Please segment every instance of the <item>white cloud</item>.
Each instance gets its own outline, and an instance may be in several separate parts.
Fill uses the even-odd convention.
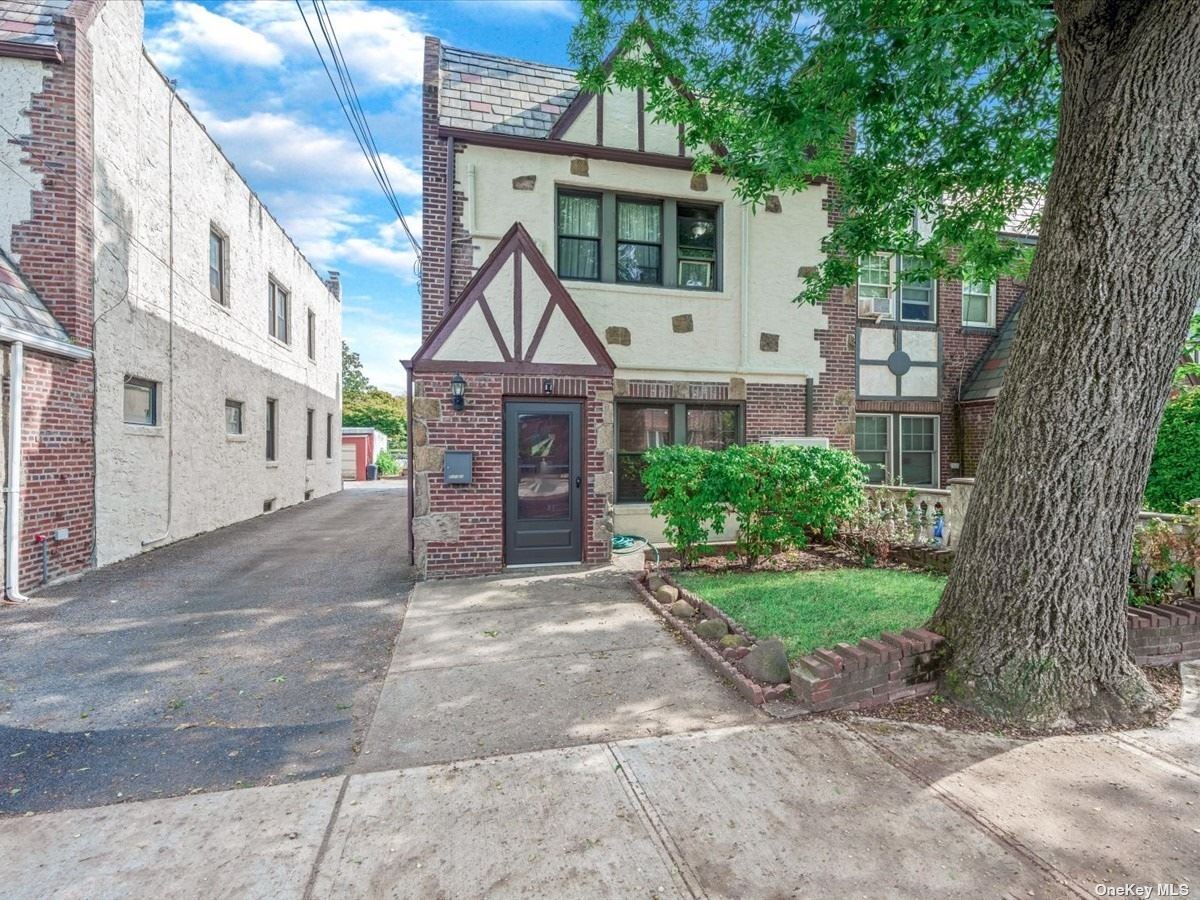
[[[247,174],[295,184],[323,185],[334,190],[378,189],[366,159],[357,144],[345,137],[302,122],[286,114],[273,112],[257,112],[237,118],[224,120],[211,113],[201,115],[209,130],[233,159],[243,161]],[[421,173],[397,157],[384,153],[381,158],[394,190],[401,196],[418,196],[421,192]]]
[[[357,86],[416,86],[423,82],[424,26],[419,17],[388,6],[377,6],[355,0],[342,0],[328,5],[329,15],[339,46]],[[222,12],[266,36],[308,64],[319,66],[309,33],[295,4],[268,0],[240,0],[222,5]],[[306,5],[304,12],[318,45],[325,49],[324,39],[311,5]]]
[[[172,5],[173,19],[163,28],[147,40],[147,47],[151,55],[159,64],[168,68],[176,67],[186,59],[194,56],[259,67],[274,67],[283,62],[284,54],[282,49],[261,33],[228,17],[215,13],[197,3],[180,0]]]

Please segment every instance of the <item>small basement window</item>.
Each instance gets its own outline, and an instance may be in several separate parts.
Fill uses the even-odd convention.
[[[275,498],[270,498],[264,501],[263,500],[262,509],[263,513],[269,513],[273,511],[275,507]]]
[[[153,426],[158,425],[158,383],[127,375],[124,380],[123,417],[125,423],[134,425]]]

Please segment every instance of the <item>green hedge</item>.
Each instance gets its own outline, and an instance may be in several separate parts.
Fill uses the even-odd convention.
[[[753,444],[715,452],[693,447],[667,446],[647,452],[643,478],[653,514],[664,520],[664,535],[674,546],[685,566],[693,563],[713,534],[722,531],[731,516],[739,528],[736,551],[751,566],[760,559],[781,551],[805,546],[813,532],[828,536],[863,504],[866,467],[848,452],[814,447]]]
[[[1146,508],[1162,512],[1175,513],[1184,512],[1184,504],[1193,499],[1200,498],[1200,388],[1189,388],[1168,402],[1158,436],[1145,494]]]

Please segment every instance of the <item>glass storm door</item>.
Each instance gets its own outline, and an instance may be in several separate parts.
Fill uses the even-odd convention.
[[[506,402],[504,419],[505,561],[511,565],[573,562],[581,561],[583,479],[581,444],[582,409],[579,403]]]

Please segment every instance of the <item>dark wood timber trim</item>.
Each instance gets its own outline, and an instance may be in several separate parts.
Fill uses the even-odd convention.
[[[678,128],[678,154],[681,158],[685,156],[685,142],[684,140],[685,132],[683,123],[679,123]]]
[[[499,329],[495,318],[485,296],[481,294],[476,302],[480,309],[505,362],[511,362],[513,358]]]
[[[567,141],[526,137],[473,130],[459,127],[440,126],[439,136],[452,137],[464,143],[553,155],[575,156],[663,168],[692,171],[693,166],[691,158],[621,148],[597,146]],[[717,167],[711,174],[721,174],[721,170]]]
[[[522,359],[522,304],[523,300],[522,277],[522,254],[520,248],[514,253],[513,274],[513,317],[514,323],[513,340],[514,344],[513,355],[516,359]]]
[[[585,376],[611,376],[613,370],[601,365],[573,364],[541,364],[522,361],[504,362],[488,362],[424,360],[420,361],[413,360],[413,372],[420,374],[440,374],[460,372],[467,374],[544,375]]]
[[[645,152],[645,97],[643,87],[638,87],[636,94],[637,137],[638,152]]]
[[[596,146],[604,146],[604,135],[603,131],[604,119],[604,98],[602,93],[596,96]]]
[[[516,374],[611,374],[616,366],[606,349],[521,223],[517,222],[511,227],[472,278],[458,300],[413,356],[412,364],[415,371],[437,372],[444,371],[502,372]],[[510,256],[514,258],[514,319],[519,323],[523,298],[524,260],[547,287],[549,297],[537,330],[528,348],[514,358],[503,341],[493,314],[483,295],[483,289],[506,263]],[[473,305],[480,305],[504,362],[442,361],[432,359]],[[536,363],[532,361],[542,337],[556,308],[561,310],[594,360],[594,365],[565,365]]]

